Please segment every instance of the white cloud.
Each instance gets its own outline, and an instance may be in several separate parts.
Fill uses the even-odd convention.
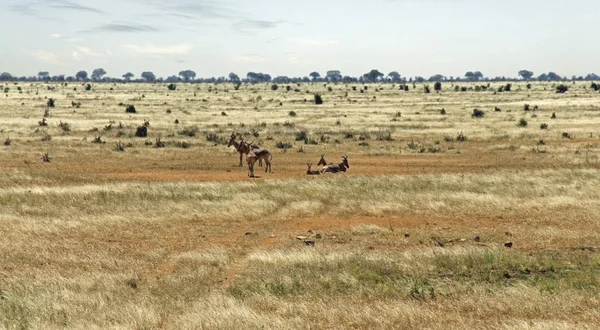
[[[334,38],[323,38],[317,37],[319,38],[297,38],[291,39],[291,41],[302,46],[324,46],[335,45],[339,43],[339,40],[338,40]]]
[[[51,64],[58,65],[64,65],[65,63],[61,57],[56,54],[52,52],[41,50],[31,54],[40,61]]]
[[[167,46],[160,47],[149,44],[145,45],[137,45],[127,44],[123,46],[128,49],[136,52],[141,54],[156,55],[172,55],[170,56],[188,54],[193,46],[187,42],[186,44]]]
[[[54,39],[61,39],[62,37],[62,35],[57,33],[52,34],[50,36]]]
[[[94,52],[91,48],[83,46],[76,46],[75,48],[79,50],[82,53],[90,56],[99,57],[106,56],[103,54]]]
[[[72,59],[75,60],[80,60],[80,57],[78,52],[74,51],[72,53]]]

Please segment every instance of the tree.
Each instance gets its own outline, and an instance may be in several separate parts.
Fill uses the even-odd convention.
[[[374,69],[372,70],[364,75],[364,76],[368,81],[372,82],[376,82],[378,79],[383,77],[385,75],[376,69]]]
[[[592,73],[588,74],[585,78],[585,80],[600,80],[600,76],[598,76],[598,75],[594,73]]]
[[[529,80],[533,77],[534,73],[534,72],[526,70],[520,70],[518,73],[518,75],[522,77],[525,80]]]
[[[154,73],[152,72],[143,72],[141,75],[142,78],[149,82],[154,82],[156,79],[156,77]]]
[[[229,80],[233,82],[239,82],[240,80],[239,76],[233,72],[229,74]]]
[[[196,78],[196,74],[194,71],[190,70],[179,71],[179,76],[180,76],[186,81],[194,80],[195,76]]]
[[[103,75],[104,76],[107,72],[102,68],[98,68],[93,71],[91,76],[92,80],[97,81],[101,80]]]
[[[77,72],[75,78],[79,81],[83,81],[87,80],[88,76],[88,75],[87,71],[82,71],[84,70]]]
[[[46,80],[48,79],[50,75],[49,72],[44,72],[46,71],[42,72],[42,71],[38,73],[38,79],[41,80]]]
[[[130,81],[134,76],[135,75],[130,72],[129,72],[127,73],[122,76],[126,81]]]
[[[545,73],[541,74],[540,76],[538,76],[537,80],[542,81],[547,81],[548,79],[548,75]]]
[[[327,71],[326,77],[327,81],[332,82],[339,82],[342,80],[343,76],[342,76],[340,71],[338,70],[329,70],[331,71]]]
[[[555,81],[559,81],[563,79],[562,77],[554,72],[549,72],[548,75],[548,80]]]
[[[440,74],[438,74],[431,76],[429,79],[430,82],[438,82],[446,80],[446,77]]]
[[[322,76],[317,72],[312,72],[308,75],[312,78],[312,81],[316,81]]]
[[[401,76],[397,71],[393,71],[389,73],[388,74],[387,76],[389,81],[390,79],[393,82],[400,82],[401,78]]]
[[[466,78],[471,81],[477,81],[483,78],[483,74],[479,71],[471,72],[473,71],[468,71],[465,75]]]

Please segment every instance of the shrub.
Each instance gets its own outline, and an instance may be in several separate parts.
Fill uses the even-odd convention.
[[[599,91],[600,89],[600,84],[598,84],[594,82],[591,84],[591,88],[595,91]]]
[[[442,115],[446,115],[447,113],[445,109],[446,108],[442,108],[440,111],[441,116]]]
[[[177,142],[175,145],[180,148],[184,149],[188,149],[191,148],[192,144],[186,141],[181,141],[183,142]]]
[[[543,123],[540,125],[540,129],[546,129],[548,128],[548,124],[547,123]]]
[[[572,138],[571,137],[571,135],[569,133],[565,132],[563,134],[562,132],[562,137],[568,139]]]
[[[425,85],[427,86],[424,86],[424,93],[429,93],[431,92],[430,89],[429,85]]]
[[[128,105],[126,108],[126,113],[136,113],[136,109],[134,105]]]
[[[172,83],[167,86],[168,90],[173,91],[177,90],[176,89],[176,85]],[[236,89],[237,91],[237,88]]]
[[[556,119],[557,117],[555,112],[554,111],[551,117],[551,119]]]
[[[455,85],[454,89],[456,93],[457,92],[461,90],[459,89],[461,89],[459,85]]]
[[[125,150],[125,145],[120,141],[119,140],[116,144],[116,151],[124,152]]]
[[[295,133],[295,137],[296,141],[298,141],[305,140],[307,137],[308,136],[306,131],[299,131]]]
[[[392,136],[391,132],[380,132],[382,133],[378,133],[377,138],[378,141],[388,141],[390,142],[395,140],[392,137]]]
[[[290,111],[288,115],[291,117],[296,117],[297,115],[298,114],[294,111]]]
[[[155,148],[163,148],[165,147],[165,143],[163,141],[162,142],[160,137],[159,136],[156,140],[155,144]]]
[[[461,92],[467,92],[468,90],[468,88],[466,87],[462,87],[460,88]]]
[[[563,84],[556,86],[556,93],[566,93],[568,90],[568,86]]]
[[[522,119],[519,120],[518,126],[521,127],[526,127],[528,124],[527,120],[526,120],[522,118]]]
[[[12,142],[13,141],[9,138],[11,137],[7,137],[4,142],[3,144],[6,146],[10,146]]]
[[[46,152],[42,154],[42,161],[48,163],[52,162],[51,161],[51,157],[50,157],[48,152]]]
[[[320,94],[314,94],[314,98],[315,102],[316,105],[320,105],[324,103],[323,102],[322,98]]]
[[[276,84],[273,84],[271,87],[272,91],[277,91],[279,88],[280,87]]]
[[[66,122],[63,123],[61,120],[58,126],[65,132],[69,132],[71,129],[70,124],[69,124]]]
[[[178,132],[179,135],[191,137],[195,137],[197,134],[199,130],[198,127],[194,126],[195,127],[187,127],[182,130]]]
[[[439,81],[435,83],[434,86],[434,90],[437,91],[441,91],[442,87],[441,81],[440,83]]]
[[[92,89],[92,88],[91,84],[87,84],[85,88],[86,91],[91,91]]]
[[[527,111],[531,110],[530,109],[530,105],[529,104],[525,104],[524,106],[524,110]]]
[[[304,139],[304,143],[308,145],[318,145],[318,141],[315,140],[315,139],[308,137]]]
[[[507,83],[504,87],[504,91],[509,92],[511,92],[512,85],[511,83]]]
[[[279,141],[279,142],[276,143],[276,147],[280,149],[288,149],[292,148],[292,144],[291,143]]]
[[[527,89],[530,90],[532,86],[529,82],[526,86]]]
[[[40,121],[38,121],[39,126],[46,126],[48,125],[46,121],[46,118],[42,118],[42,120]]]
[[[53,98],[49,98],[47,102],[47,106],[50,108],[54,108],[55,106],[55,102]]]
[[[344,138],[349,139],[355,138],[354,137],[354,132],[352,131],[347,131],[342,134],[344,134]]]
[[[148,133],[148,129],[147,126],[144,125],[142,126],[137,127],[135,134],[136,137],[147,137]]]
[[[97,136],[93,139],[92,143],[101,144],[105,143],[102,139],[102,137],[101,136]]]
[[[475,118],[480,118],[484,117],[485,113],[484,111],[478,109],[474,109],[473,112],[472,117]]]
[[[461,132],[460,132],[457,137],[456,140],[460,142],[468,141],[466,140],[468,139],[466,135],[465,135]]]

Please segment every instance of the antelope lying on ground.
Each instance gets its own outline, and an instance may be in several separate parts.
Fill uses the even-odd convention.
[[[257,160],[259,161],[264,160],[266,164],[265,172],[271,172],[271,164],[272,156],[270,152],[266,149],[262,148],[263,149],[254,149],[250,148],[250,144],[247,143],[242,140],[237,148],[238,152],[243,152],[239,150],[247,150],[245,153],[247,154],[246,159],[248,164],[249,170],[249,176],[254,178],[254,165]]]
[[[239,165],[241,168],[242,164],[242,159],[244,154],[248,154],[251,148],[252,149],[261,149],[261,147],[253,143],[247,144],[237,143],[235,134],[232,134],[230,140],[228,144],[228,147],[234,146],[239,153],[240,157]],[[262,166],[262,160],[259,161],[259,166]],[[250,148],[247,147],[250,146]]]
[[[320,171],[315,171],[311,170],[311,166],[313,166],[309,163],[307,163],[308,168],[307,171],[307,175],[320,175]]]
[[[346,156],[342,156],[342,162],[338,164],[330,164],[326,165],[321,169],[321,173],[333,173],[346,172],[347,169],[350,168],[348,161],[348,157]]]

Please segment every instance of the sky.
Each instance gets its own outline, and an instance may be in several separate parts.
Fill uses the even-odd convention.
[[[91,72],[97,68],[105,68],[109,77],[120,77],[128,71],[138,76],[144,71],[153,71],[157,77],[175,75],[184,70],[194,70],[199,77],[221,77],[233,72],[243,77],[250,71],[267,73],[273,76],[306,76],[315,70],[323,75],[329,70],[340,70],[343,75],[359,76],[373,69],[386,73],[397,70],[403,77],[441,75],[458,77],[469,71],[481,71],[486,77],[503,76],[515,77],[520,69],[532,70],[536,75],[550,71],[566,76],[600,73],[600,19],[600,0],[305,0],[297,1],[275,0],[86,0],[0,0],[0,72],[8,72],[16,76],[31,76],[46,70],[52,75],[73,75],[80,70]]]

